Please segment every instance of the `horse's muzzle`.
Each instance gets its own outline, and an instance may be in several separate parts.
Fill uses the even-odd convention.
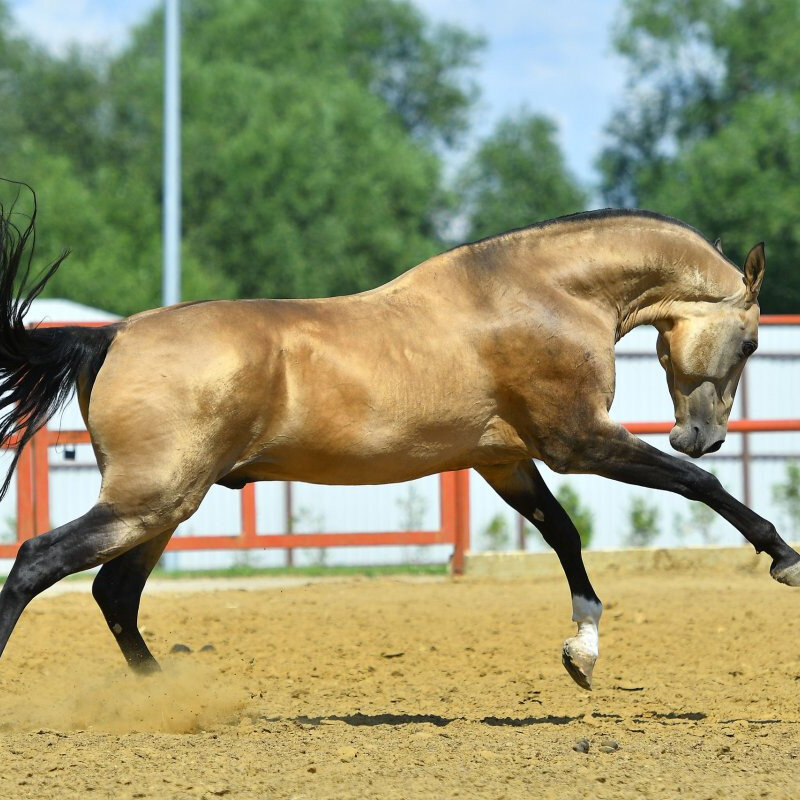
[[[676,450],[696,459],[706,454],[718,451],[724,442],[726,434],[726,427],[717,425],[706,426],[695,423],[676,424],[670,434],[670,444]]]

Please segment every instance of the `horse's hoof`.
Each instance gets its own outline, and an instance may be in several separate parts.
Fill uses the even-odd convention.
[[[790,586],[800,586],[800,559],[794,563],[782,568],[773,566],[770,571],[771,576],[780,583]]]
[[[562,652],[562,663],[573,680],[583,689],[591,691],[592,675],[596,660],[596,656],[586,652],[582,642],[576,639],[568,639],[564,644]]]

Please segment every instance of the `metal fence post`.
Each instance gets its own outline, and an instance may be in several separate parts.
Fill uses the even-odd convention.
[[[45,427],[33,436],[30,443],[33,468],[33,498],[34,534],[39,535],[50,530],[49,495],[49,454],[48,450],[50,431]]]
[[[242,520],[241,535],[245,545],[250,547],[257,546],[255,541],[257,536],[256,515],[255,483],[247,483],[241,490],[241,516]]]
[[[743,496],[742,501],[748,508],[751,507],[751,475],[750,468],[751,464],[748,432],[742,432],[742,441],[741,445],[742,451],[741,457],[742,471],[742,488]],[[749,419],[748,388],[748,371],[746,366],[742,374],[740,385],[741,401],[741,419],[745,421]]]
[[[293,486],[291,480],[284,483],[284,493],[285,531],[287,535],[292,535],[294,530]],[[286,566],[291,568],[294,564],[294,553],[292,548],[287,548],[286,553]]]
[[[17,545],[28,539],[32,538],[35,534],[34,498],[33,465],[32,451],[30,446],[24,449],[20,454],[16,469],[17,503]]]
[[[460,470],[455,473],[454,489],[455,523],[455,545],[451,563],[453,575],[464,575],[465,557],[470,545],[469,492],[469,470]]]

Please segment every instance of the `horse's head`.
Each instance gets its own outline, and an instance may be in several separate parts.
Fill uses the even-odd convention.
[[[756,300],[763,278],[765,265],[764,245],[760,243],[749,252],[744,267],[744,290],[728,302],[686,303],[678,306],[681,311],[669,321],[660,324],[657,348],[659,359],[666,372],[669,389],[673,400],[676,423],[670,434],[670,442],[673,448],[694,457],[718,450],[726,437],[728,419],[740,377],[747,359],[756,350],[758,337],[759,307]]]

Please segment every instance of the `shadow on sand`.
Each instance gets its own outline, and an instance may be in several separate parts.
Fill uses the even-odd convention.
[[[440,727],[444,727],[456,721],[471,721],[464,717],[457,717],[451,718],[429,714],[394,714],[388,713],[371,715],[359,713],[348,715],[333,715],[325,717],[314,717],[300,716],[293,719],[297,724],[314,725],[320,725],[329,722],[341,722],[355,727],[387,725],[393,726],[423,724],[430,724]],[[582,715],[573,717],[548,715],[543,717],[505,718],[489,716],[476,721],[491,726],[504,726],[517,727],[541,724],[561,725],[582,719]]]
[[[472,719],[461,716],[451,718],[433,714],[396,714],[392,713],[366,714],[360,713],[314,717],[302,715],[290,718],[263,718],[265,722],[289,721],[299,725],[318,726],[338,722],[355,727],[394,726],[429,724],[439,727],[445,727],[454,722],[461,721],[472,722],[494,727],[525,727],[539,725],[565,725],[575,722],[580,722],[588,717],[616,722],[625,722],[626,718],[614,713],[593,712],[589,715],[563,716],[555,715],[518,717],[506,717],[488,716],[478,719]],[[663,712],[653,711],[627,718],[629,722],[665,724],[676,721],[701,721],[707,719],[705,712]],[[755,725],[764,724],[778,724],[791,721],[775,719],[722,720],[718,723],[724,725],[739,721]]]

